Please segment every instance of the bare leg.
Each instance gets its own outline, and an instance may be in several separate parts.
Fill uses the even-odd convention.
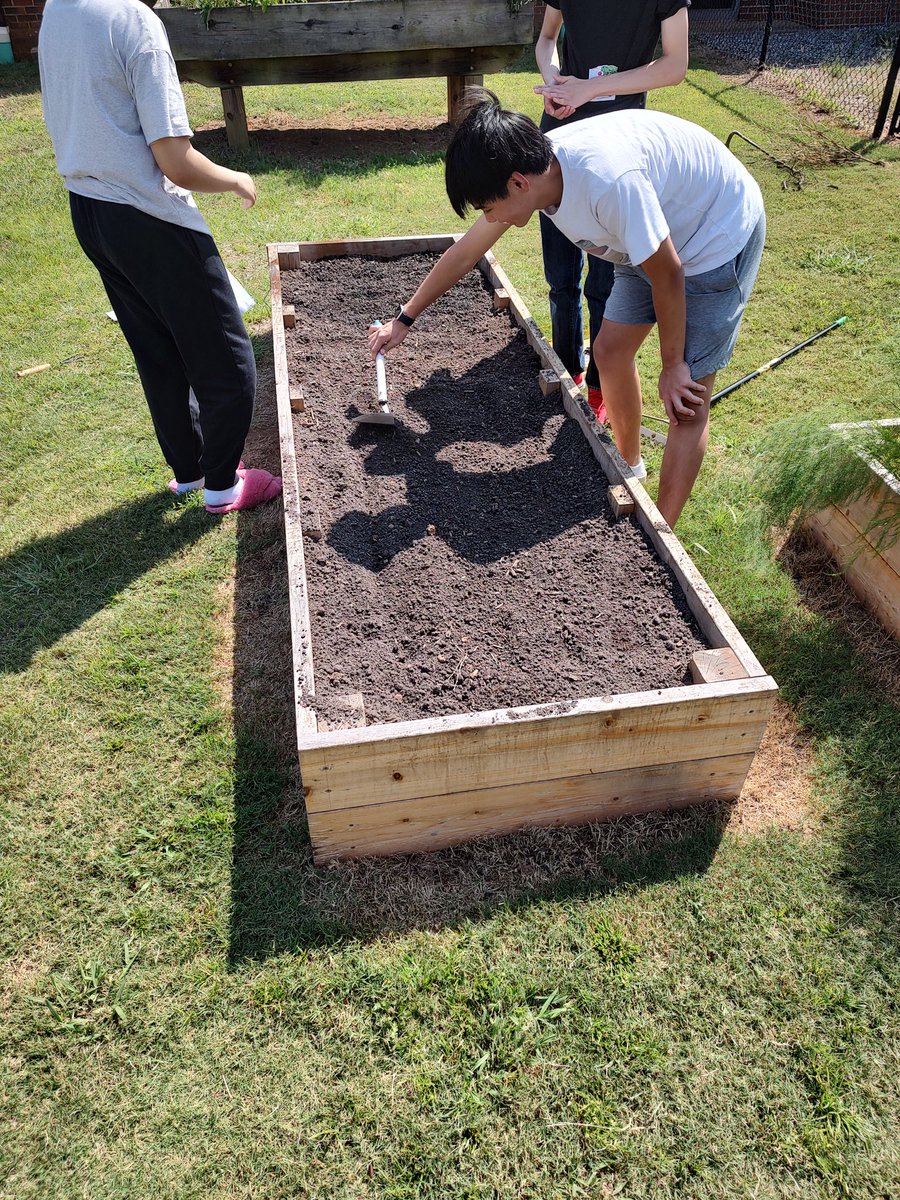
[[[715,377],[714,373],[698,380],[706,389],[706,398],[702,407],[694,408],[694,418],[680,418],[677,426],[670,423],[667,435],[667,443],[662,462],[657,506],[670,527],[674,527],[690,494],[704,457],[708,439],[709,417],[709,399],[712,394]]]
[[[607,408],[617,448],[627,463],[635,465],[641,457],[640,430],[642,407],[641,387],[635,360],[638,350],[652,328],[651,324],[632,325],[619,323],[604,319],[592,349],[602,382],[604,400]]]

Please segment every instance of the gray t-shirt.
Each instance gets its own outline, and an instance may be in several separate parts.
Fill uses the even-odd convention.
[[[162,22],[142,0],[47,0],[39,36],[39,57],[44,115],[60,171],[68,190],[90,198],[128,205],[165,221],[206,233],[210,232],[190,192],[175,185],[162,174],[149,147],[156,139],[192,135],[178,78]]]
[[[555,130],[548,135],[563,175],[563,197],[557,209],[546,213],[566,237],[582,249],[617,264],[640,264],[652,255],[669,234],[688,277],[721,267],[743,249],[763,213],[762,195],[756,181],[724,144],[703,128],[674,116],[652,110],[629,110],[610,113],[600,120],[584,121]]]

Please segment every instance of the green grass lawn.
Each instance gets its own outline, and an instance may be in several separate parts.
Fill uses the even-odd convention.
[[[843,622],[805,602],[766,539],[751,482],[755,448],[773,419],[833,402],[836,417],[898,415],[898,153],[883,149],[865,162],[828,167],[803,121],[781,102],[698,69],[657,102],[725,137],[732,128],[805,162],[802,191],[771,161],[739,145],[767,196],[769,246],[727,383],[846,313],[847,325],[716,407],[708,460],[678,533],[775,679],[814,761],[813,798],[803,821],[743,833],[710,809],[583,830],[541,831],[428,856],[318,870],[312,867],[291,743],[290,669],[281,520],[276,508],[213,523],[195,500],[172,502],[134,368],[97,279],[76,245],[41,118],[35,70],[0,68],[0,670],[0,823],[0,1197],[12,1198],[529,1198],[885,1198],[900,1195],[900,966],[900,740],[895,681],[851,641]],[[444,112],[444,82],[247,90],[249,112],[262,122],[365,123],[407,131],[345,140],[324,131],[301,159],[286,129],[241,158],[227,154],[220,134],[200,134],[203,149],[256,175],[260,202],[247,213],[228,195],[201,200],[226,261],[260,302],[252,317],[266,319],[265,242],[460,230],[443,193],[441,155],[426,128]],[[505,235],[497,254],[545,328],[547,309],[535,226]],[[270,345],[261,323],[255,338],[263,381],[253,461],[273,458]],[[522,70],[490,81],[507,103],[537,115],[532,76]],[[219,118],[218,93],[186,89],[197,126]],[[641,364],[652,412],[656,366],[651,346]],[[15,369],[46,360],[54,369],[19,381]]]

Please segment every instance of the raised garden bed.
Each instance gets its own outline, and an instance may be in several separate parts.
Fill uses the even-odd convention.
[[[870,527],[875,517],[900,510],[900,481],[879,463],[869,460],[872,486],[863,497],[843,505],[831,505],[807,519],[807,527],[838,565],[848,585],[872,615],[896,637],[900,638],[900,541],[884,547]],[[900,426],[900,418],[860,425]]]
[[[452,122],[466,87],[481,83],[483,73],[500,71],[516,60],[532,41],[532,6],[520,0],[327,0],[320,2],[270,5],[266,8],[240,6],[210,9],[208,16],[196,8],[156,8],[166,28],[181,79],[221,89],[229,144],[239,148],[249,143],[242,87],[249,85],[367,80],[445,75],[448,80],[448,115]]]
[[[407,297],[434,255],[452,243],[452,236],[269,246],[273,319],[297,702],[298,748],[315,859],[423,850],[531,824],[575,823],[738,794],[764,730],[775,688],[637,481],[633,480],[491,254],[467,280],[430,310],[387,364],[396,427],[356,425],[353,418],[373,405],[374,374],[365,349],[365,326]]]

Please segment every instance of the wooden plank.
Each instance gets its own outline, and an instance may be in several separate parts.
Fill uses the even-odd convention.
[[[273,246],[278,255],[281,269],[296,269],[305,261],[315,261],[326,258],[367,255],[373,257],[392,258],[421,253],[442,253],[460,239],[458,233],[415,237],[392,237],[361,239],[344,239],[299,243],[274,243]]]
[[[721,682],[727,680],[745,678],[746,672],[734,652],[728,647],[696,652],[688,662],[694,684]]]
[[[868,533],[864,532],[877,515],[883,517],[900,512],[900,496],[881,479],[873,495],[860,498],[849,504],[837,506],[844,517],[859,531],[859,535],[871,549],[871,553],[880,555],[895,572],[900,573],[900,539],[889,545],[878,546],[878,531],[877,527]]]
[[[277,246],[267,247],[269,265],[276,394],[283,492],[290,614],[294,655],[293,668],[295,691],[295,706],[298,738],[317,732],[317,722],[313,705],[315,690],[311,632],[303,542],[303,534],[299,503],[300,489],[291,410],[283,316],[281,281]]]
[[[532,42],[531,5],[522,5],[517,11],[494,0],[345,0],[297,5],[273,5],[264,10],[251,7],[213,8],[205,17],[200,11],[162,10],[159,14],[166,27],[173,56],[177,59],[220,60],[280,58],[289,56],[346,55],[364,58],[376,51],[411,51],[502,46],[526,47]]]
[[[571,825],[615,819],[629,814],[678,808],[705,800],[730,800],[739,794],[753,759],[752,752],[729,756],[577,776],[406,801],[381,803],[308,815],[317,863],[362,856],[431,851],[481,836],[509,833],[525,827]]]
[[[221,96],[227,141],[230,148],[240,150],[249,149],[250,143],[246,112],[242,88],[238,86],[221,87]]]
[[[624,516],[634,512],[635,505],[633,498],[626,488],[621,485],[617,485],[607,489],[607,496],[614,518],[617,520]]]
[[[407,51],[385,51],[362,54],[355,53],[273,57],[253,57],[248,46],[242,56],[224,60],[175,56],[178,75],[182,82],[193,82],[210,87],[236,87],[333,82],[359,82],[369,80],[438,77],[463,74],[491,74],[500,72],[517,61],[523,52],[520,45],[475,47],[464,44],[457,47]]]
[[[394,801],[624,769],[641,768],[711,756],[718,757],[755,751],[764,730],[776,688],[771,679],[748,679],[552,705],[370,727],[365,732],[330,733],[299,740],[300,762],[308,813],[372,803],[373,797]]]
[[[883,557],[865,550],[859,553],[858,530],[839,510],[832,507],[808,519],[807,525],[838,565],[847,583],[863,604],[894,636],[900,638],[900,576]]]

